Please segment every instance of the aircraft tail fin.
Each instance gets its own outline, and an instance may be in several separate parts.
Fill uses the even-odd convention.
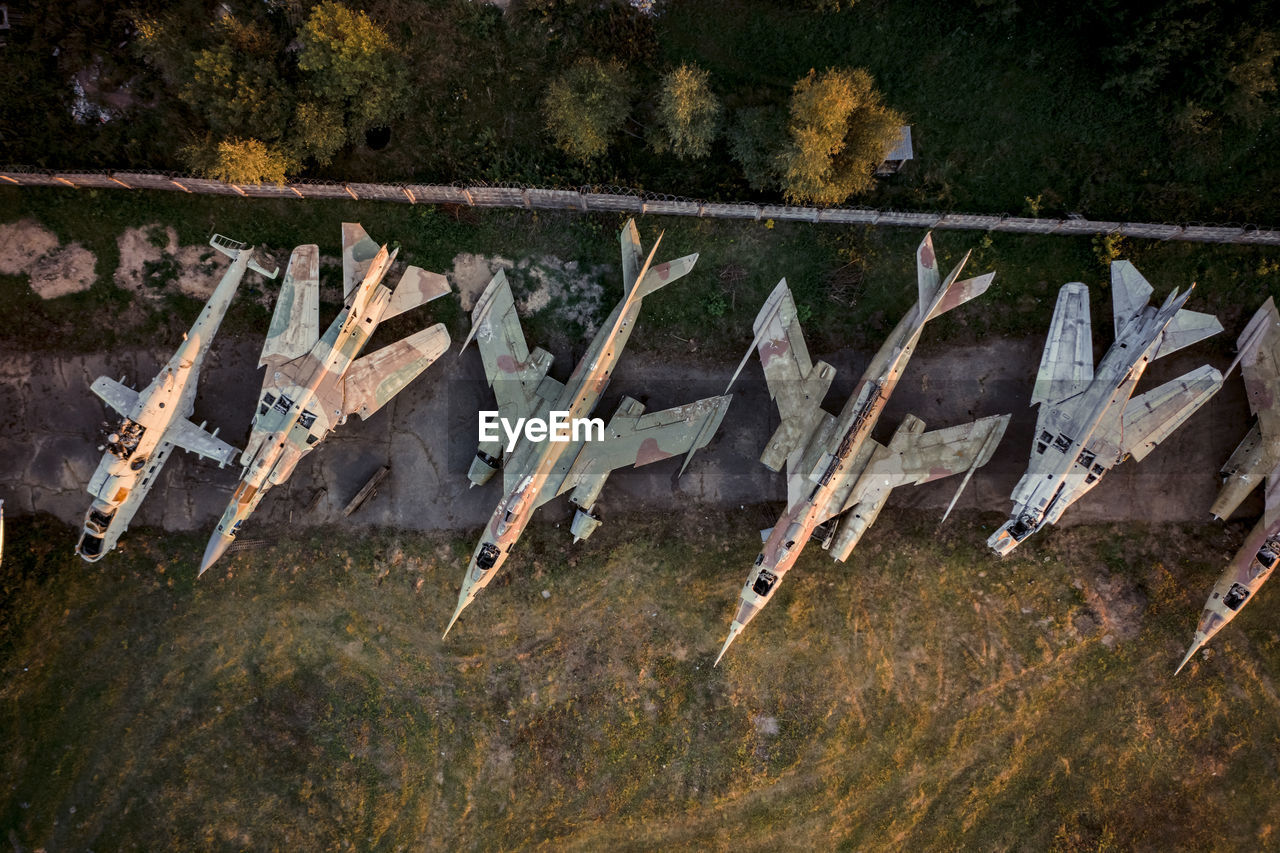
[[[943,281],[940,276],[931,234],[926,234],[917,251],[917,269],[919,300],[919,309],[925,321],[933,319],[962,304],[981,295],[987,290],[994,278],[994,273],[957,281],[972,252],[967,253]]]

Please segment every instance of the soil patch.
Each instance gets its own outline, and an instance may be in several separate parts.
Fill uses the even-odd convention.
[[[0,274],[27,274],[30,278],[31,288],[43,299],[51,299],[88,290],[96,279],[96,257],[79,243],[61,247],[56,235],[33,220],[22,220],[15,223],[0,225]]]
[[[181,294],[207,301],[229,264],[229,260],[210,246],[179,246],[175,228],[155,224],[141,228],[128,228],[117,240],[120,256],[120,263],[115,274],[115,281],[120,287],[152,299],[160,299],[168,288],[176,288]]]
[[[478,297],[498,270],[506,270],[519,313],[526,316],[550,310],[557,318],[580,325],[589,334],[594,334],[603,294],[603,280],[610,270],[608,265],[583,267],[576,261],[565,261],[551,255],[525,259],[517,263],[503,257],[461,253],[454,258],[452,271],[446,275],[450,282],[459,291],[462,310],[470,311]]]

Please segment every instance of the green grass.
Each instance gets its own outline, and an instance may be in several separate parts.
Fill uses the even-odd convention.
[[[506,573],[468,612],[446,644],[439,639],[471,541],[380,532],[335,545],[333,531],[307,532],[229,560],[224,570],[194,581],[200,537],[131,530],[123,549],[91,567],[69,554],[74,532],[48,519],[11,519],[3,578],[0,650],[9,665],[0,695],[0,818],[28,848],[507,849],[545,843],[564,849],[814,848],[875,849],[1259,849],[1273,842],[1276,823],[1276,678],[1280,654],[1266,596],[1213,643],[1213,657],[1172,678],[1207,591],[1234,539],[1212,526],[1105,526],[1046,531],[1001,563],[981,547],[994,517],[961,516],[935,537],[933,516],[887,513],[844,567],[814,548],[717,669],[710,668],[755,549],[753,513],[699,511],[686,517],[628,517],[574,549],[552,525],[533,525]],[[1116,612],[1089,602],[1103,577],[1119,583],[1143,606],[1113,652],[1101,643]],[[1104,568],[1118,540],[1123,563]]]
[[[202,244],[215,231],[277,251],[282,263],[292,246],[315,241],[325,255],[340,255],[340,221],[359,221],[376,238],[400,247],[402,258],[431,270],[448,271],[456,254],[465,252],[519,259],[549,255],[608,268],[600,320],[621,295],[617,239],[626,216],[450,208],[355,202],[244,200],[153,192],[0,189],[0,222],[32,217],[53,230],[64,243],[80,242],[97,255],[98,282],[87,292],[44,303],[32,294],[23,276],[0,277],[0,305],[25,321],[0,327],[0,340],[29,349],[93,350],[179,336],[196,310],[192,300],[170,292],[158,306],[139,306],[111,278],[120,256],[116,241],[124,229],[159,223],[175,227],[183,245]],[[664,231],[660,260],[698,251],[700,261],[691,276],[647,301],[641,327],[630,345],[641,351],[695,348],[703,358],[734,358],[749,344],[751,323],[768,292],[785,276],[801,309],[810,349],[822,353],[845,347],[873,349],[916,300],[914,254],[922,233],[915,230],[645,216],[638,219],[645,247]],[[967,343],[993,336],[1043,336],[1059,286],[1075,279],[1091,285],[1097,339],[1102,342],[1111,309],[1107,273],[1092,239],[939,230],[934,236],[943,266],[950,266],[971,248],[970,273],[997,271],[996,283],[982,300],[930,324],[925,346]],[[1191,308],[1216,312],[1228,331],[1210,345],[1230,352],[1239,326],[1268,295],[1280,295],[1280,249],[1129,240],[1119,247],[1149,277],[1160,297],[1171,288],[1199,282]],[[527,340],[559,352],[582,345],[581,331],[568,326],[551,310],[525,318]],[[268,322],[267,309],[243,297],[232,306],[223,334],[260,336]],[[470,322],[452,298],[433,303],[426,311],[432,320],[446,322],[456,338],[465,336]],[[388,336],[411,332],[422,319],[415,314],[388,323]],[[250,296],[279,286],[251,276],[244,286]]]

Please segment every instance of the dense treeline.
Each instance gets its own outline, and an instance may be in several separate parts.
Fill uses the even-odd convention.
[[[68,1],[22,17],[2,51],[10,71],[0,82],[0,140],[7,161],[51,166],[171,168],[251,182],[297,175],[356,179],[485,180],[554,184],[616,183],[701,197],[756,197],[1056,215],[1069,212],[1148,219],[1279,219],[1276,94],[1280,35],[1262,0],[1050,3],[977,0],[968,6],[876,0],[858,2],[731,0],[637,3],[620,0],[513,0],[509,8],[463,0],[225,0]],[[870,175],[902,122],[913,124],[918,159],[899,177],[877,183]]]

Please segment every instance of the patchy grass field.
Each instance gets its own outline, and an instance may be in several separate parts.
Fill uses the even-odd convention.
[[[193,577],[201,540],[134,530],[122,550],[91,567],[70,554],[74,532],[45,518],[11,520],[1,585],[0,822],[27,849],[504,849],[546,844],[562,849],[1262,849],[1276,843],[1279,642],[1265,596],[1176,680],[1172,675],[1213,577],[1244,531],[1220,526],[1087,527],[1047,531],[1001,563],[981,547],[994,517],[960,517],[935,536],[935,518],[903,513],[883,517],[845,567],[811,547],[771,607],[753,623],[719,668],[710,668],[753,553],[759,509],[721,515],[699,508],[685,517],[630,518],[571,550],[562,530],[534,524],[502,581],[473,605],[446,644],[439,640],[472,539],[423,538],[389,532],[340,545],[323,530],[236,557],[197,583]]]
[[[459,252],[517,259],[547,255],[608,268],[598,322],[620,296],[617,237],[625,216],[448,208],[369,203],[243,200],[149,192],[0,189],[0,223],[35,218],[66,242],[79,242],[96,255],[98,280],[88,291],[44,302],[33,294],[24,276],[0,276],[0,306],[24,321],[0,326],[0,340],[31,349],[94,350],[166,337],[176,340],[199,306],[172,286],[153,307],[142,306],[112,280],[119,261],[118,237],[126,230],[158,223],[175,227],[182,245],[202,245],[214,231],[267,248],[283,266],[293,246],[315,241],[324,255],[340,255],[340,221],[361,221],[372,236],[400,248],[402,260],[447,273]],[[916,300],[914,254],[921,231],[645,216],[638,221],[646,247],[664,230],[661,259],[699,251],[699,263],[692,275],[647,302],[641,328],[631,345],[641,350],[694,349],[709,359],[735,358],[749,344],[751,322],[768,292],[785,276],[795,293],[811,348],[818,352],[847,347],[873,349]],[[939,231],[934,236],[944,265],[973,249],[969,272],[997,271],[997,280],[983,301],[931,324],[925,346],[1000,336],[1042,336],[1047,329],[1058,287],[1076,279],[1093,286],[1093,309],[1100,342],[1111,310],[1105,261],[1109,249],[1097,239]],[[1228,352],[1242,322],[1270,294],[1280,295],[1280,249],[1266,248],[1127,240],[1111,248],[1111,255],[1132,259],[1163,295],[1173,287],[1199,282],[1191,308],[1217,312],[1228,331],[1212,344]],[[582,329],[551,310],[525,318],[529,341],[563,352],[582,342]],[[270,317],[261,300],[240,298],[229,313],[223,334],[262,335]],[[432,320],[448,322],[456,338],[465,335],[470,323],[455,300],[440,300],[427,309]],[[248,276],[242,288],[249,297],[271,295],[278,284]],[[415,315],[388,324],[391,333],[408,332],[421,320]]]

